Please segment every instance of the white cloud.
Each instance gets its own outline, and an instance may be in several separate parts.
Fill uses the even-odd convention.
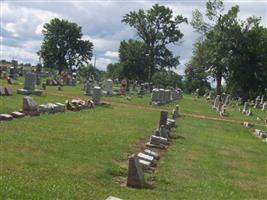
[[[97,68],[101,70],[106,70],[107,65],[114,62],[114,60],[106,58],[100,57],[98,58],[96,58],[96,68]]]
[[[104,55],[107,57],[114,58],[116,58],[117,59],[119,55],[120,54],[116,51],[107,51],[107,53],[106,51]]]
[[[92,37],[88,35],[84,35],[83,38],[85,40],[91,40],[89,41],[93,42],[94,48],[94,50],[99,51],[100,51],[117,50],[119,46],[119,43],[121,42],[115,40],[111,40],[103,38],[98,38]]]

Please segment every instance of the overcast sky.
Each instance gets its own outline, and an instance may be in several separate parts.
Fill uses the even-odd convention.
[[[146,1],[89,1],[82,0],[72,1],[51,0],[47,1],[31,1],[27,0],[21,1],[13,0],[11,1],[1,0],[1,33],[0,37],[1,47],[0,52],[1,60],[4,59],[8,60],[15,59],[20,62],[36,64],[39,60],[36,53],[40,48],[42,40],[42,30],[43,24],[48,22],[53,18],[57,17],[66,19],[70,21],[75,22],[81,26],[84,38],[88,39],[93,42],[94,46],[93,52],[96,57],[96,67],[105,71],[107,64],[112,62],[116,62],[118,58],[118,48],[121,40],[127,40],[131,38],[138,39],[135,30],[131,29],[128,25],[121,23],[122,16],[131,11],[141,9],[149,9],[153,4],[157,3],[167,6],[173,10],[175,14],[181,14],[190,21],[193,9],[205,10],[205,1]],[[257,16],[262,18],[262,24],[267,25],[267,0],[243,1],[224,1],[226,10],[237,3],[240,7],[239,19],[245,19],[252,15]],[[179,55],[181,64],[176,70],[182,75],[184,69],[184,65],[190,58],[192,54],[192,46],[198,36],[193,30],[190,25],[183,25],[179,28],[184,33],[183,42],[180,46],[171,47],[175,55]]]

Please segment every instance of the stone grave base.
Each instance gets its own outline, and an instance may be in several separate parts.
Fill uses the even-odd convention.
[[[40,96],[42,95],[42,91],[40,90],[34,89],[36,90],[28,90],[22,89],[18,89],[17,92],[17,94],[28,95],[32,95],[30,94]]]

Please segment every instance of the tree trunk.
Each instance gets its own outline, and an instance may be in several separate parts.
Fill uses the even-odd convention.
[[[216,76],[216,80],[217,84],[216,87],[216,91],[217,95],[221,95],[221,85],[222,77],[220,73]]]

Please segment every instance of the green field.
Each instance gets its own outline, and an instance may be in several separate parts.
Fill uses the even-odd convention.
[[[154,189],[134,189],[123,186],[127,175],[127,156],[137,152],[141,143],[151,135],[152,130],[156,128],[159,118],[159,112],[161,108],[172,109],[177,102],[161,107],[155,107],[149,106],[149,95],[142,98],[132,95],[130,100],[120,96],[112,97],[106,97],[102,99],[112,105],[78,112],[69,112],[54,114],[44,114],[39,117],[26,117],[22,119],[5,122],[0,122],[0,134],[1,138],[0,151],[0,199],[74,199],[99,200],[104,199],[111,195],[127,200],[137,200],[154,199],[158,200],[173,199],[267,199],[267,144],[251,134],[253,130],[243,128],[239,123],[245,120],[253,122],[259,128],[267,130],[266,124],[262,121],[257,121],[256,116],[263,117],[267,114],[253,108],[255,115],[251,117],[243,116],[238,111],[238,107],[229,107],[230,116],[223,118],[230,121],[223,121],[203,98],[197,99],[187,94],[179,103],[183,116],[177,119],[177,125],[176,134],[178,138],[173,140],[172,144],[159,162],[155,173],[145,173],[146,180],[153,185]],[[42,97],[33,97],[39,104],[49,102],[62,102],[73,97],[86,99],[90,97],[84,96],[80,86],[72,87],[65,87],[62,92],[57,91],[57,87],[48,87]],[[20,109],[22,105],[22,95],[15,94],[11,97],[0,97],[0,113],[8,113]],[[17,88],[23,86],[19,84],[13,86],[13,92]]]

